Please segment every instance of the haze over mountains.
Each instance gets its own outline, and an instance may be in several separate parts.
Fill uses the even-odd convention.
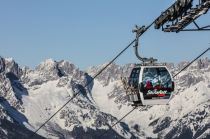
[[[15,138],[28,138],[31,134],[66,102],[75,94],[79,92],[79,95],[75,98],[51,120],[33,138],[56,138],[63,139],[67,138],[84,139],[90,138],[94,139],[99,136],[129,111],[133,108],[127,101],[125,93],[120,78],[128,76],[134,64],[129,64],[122,66],[114,64],[111,65],[89,85],[85,89],[84,87],[92,78],[105,64],[92,67],[83,72],[72,63],[63,60],[58,62],[51,59],[44,61],[33,70],[25,67],[20,67],[13,59],[0,57],[0,135],[2,139]],[[176,91],[174,96],[168,105],[160,106],[152,106],[140,107],[134,111],[105,135],[101,138],[113,138],[117,139],[126,138],[164,138],[168,139],[173,138],[210,138],[210,61],[207,57],[195,62],[192,66],[182,73],[175,79],[176,87]],[[188,62],[183,62],[177,65],[168,64],[171,71],[175,73],[181,69]]]

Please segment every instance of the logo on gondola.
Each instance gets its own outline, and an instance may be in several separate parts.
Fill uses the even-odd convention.
[[[159,90],[148,90],[147,95],[154,94],[158,94],[156,95],[161,94],[167,94],[167,91]]]

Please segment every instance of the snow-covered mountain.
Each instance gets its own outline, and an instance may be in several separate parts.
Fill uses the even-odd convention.
[[[10,58],[8,59],[0,58],[0,132],[1,138],[29,138],[33,133],[37,129],[64,104],[73,96],[78,93],[78,95],[64,107],[61,111],[33,136],[35,138],[57,138],[62,139],[66,138],[85,139],[95,139],[110,128],[114,123],[133,108],[127,101],[121,82],[121,77],[128,76],[134,64],[120,66],[112,63],[104,72],[95,79],[93,83],[84,88],[92,78],[105,64],[99,66],[91,67],[85,71],[81,71],[72,63],[65,61],[56,61],[49,59],[43,62],[33,70],[26,67],[20,68],[16,62]],[[167,106],[154,106],[140,107],[135,110],[106,134],[100,138],[104,139],[113,138],[195,138],[206,138],[210,137],[210,60],[206,58],[195,62],[190,68],[183,72],[175,79],[176,83],[176,93],[173,98]],[[171,69],[172,73],[179,71],[188,62],[183,62],[177,65],[170,64],[168,65]]]

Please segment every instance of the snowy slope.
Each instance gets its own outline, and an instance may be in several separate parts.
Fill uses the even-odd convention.
[[[120,79],[129,75],[132,68],[133,64],[121,66],[112,63],[101,75],[85,88],[84,87],[92,78],[105,64],[89,68],[86,72],[81,71],[73,64],[63,60],[58,62],[51,59],[44,61],[33,70],[26,67],[20,68],[16,62],[10,58],[8,59],[0,58],[0,126],[0,134],[2,138],[13,138],[17,135],[24,133],[22,138],[26,138],[54,113],[75,94],[79,94],[37,133],[42,136],[36,135],[36,138],[74,138],[78,139],[89,138],[96,138],[113,125],[119,119],[133,108],[130,103],[127,102],[124,90]],[[107,133],[102,138],[168,138],[208,138],[210,134],[210,108],[210,59],[203,59],[194,63],[190,68],[183,72],[175,79],[176,83],[176,92],[169,104],[165,106],[154,106],[140,107],[135,110]],[[183,62],[177,65],[170,64],[168,65],[171,69],[172,73],[179,71],[188,62]],[[7,129],[20,127],[20,131],[15,132],[14,130],[10,131]]]

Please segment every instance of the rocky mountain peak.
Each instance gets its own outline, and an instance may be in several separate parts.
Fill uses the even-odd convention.
[[[46,60],[40,63],[36,68],[36,70],[44,71],[43,70],[45,71],[55,69],[56,67],[57,62],[52,59],[46,59]]]
[[[4,72],[4,74],[6,74],[9,78],[18,79],[22,76],[22,71],[18,64],[13,60],[15,59],[9,58],[3,59],[5,58],[0,57],[0,73]]]
[[[35,71],[41,73],[45,76],[50,79],[51,76],[51,79],[56,79],[63,76],[67,76],[73,74],[77,72],[79,72],[79,70],[75,65],[70,63],[70,62],[64,60],[58,61],[58,62],[52,59],[48,59],[46,60],[36,67]]]
[[[5,71],[5,61],[0,55],[0,73],[4,71]]]
[[[130,74],[131,70],[134,66],[134,64],[127,64],[123,66],[118,65],[114,63],[113,63],[105,69],[97,78],[97,79],[102,82],[104,86],[105,86],[109,84],[109,82],[116,80],[120,80],[122,76],[123,77],[127,77]],[[87,69],[87,73],[91,75],[92,76],[93,76],[97,73],[107,65],[107,64],[108,63],[97,66],[90,67]]]

